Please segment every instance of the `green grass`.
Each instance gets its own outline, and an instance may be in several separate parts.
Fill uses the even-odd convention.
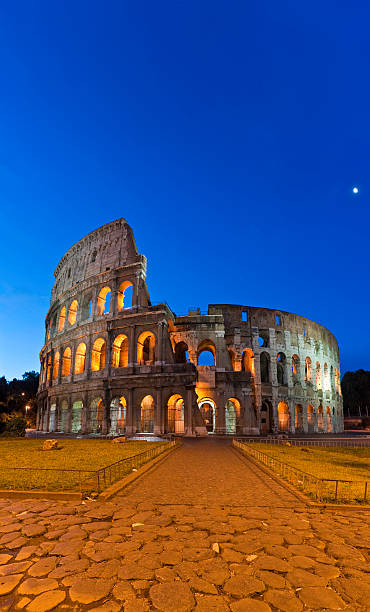
[[[117,444],[107,440],[75,439],[58,439],[59,449],[51,451],[42,451],[44,439],[13,439],[4,438],[0,439],[0,489],[20,489],[79,490],[80,476],[78,472],[71,472],[43,471],[39,468],[46,468],[70,470],[96,470],[126,458],[134,456],[159,445],[159,442],[147,442],[135,441]],[[32,471],[9,469],[1,469],[1,468],[32,468]],[[82,480],[91,479],[87,473],[81,475]],[[125,473],[115,471],[115,478],[120,477]],[[95,488],[92,483],[90,488]]]
[[[343,447],[317,447],[276,445],[272,444],[253,443],[247,445],[302,471],[322,479],[355,481],[354,484],[339,483],[337,490],[337,501],[362,501],[364,493],[364,482],[368,480],[368,503],[370,503],[370,448]],[[335,497],[335,483],[323,483],[322,488],[322,499],[332,501]],[[304,488],[309,495],[314,496],[316,491],[312,484],[302,484],[302,480],[296,480],[300,488]],[[278,473],[283,471],[275,467]]]

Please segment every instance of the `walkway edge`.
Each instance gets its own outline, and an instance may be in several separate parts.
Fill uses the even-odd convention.
[[[119,481],[115,483],[109,487],[99,495],[98,499],[102,501],[106,501],[110,499],[120,491],[128,486],[138,479],[145,475],[145,474],[158,465],[161,461],[165,460],[170,453],[176,450],[181,447],[181,443],[177,442],[177,443],[166,451],[162,453],[149,462],[145,464],[135,472],[133,472]]]

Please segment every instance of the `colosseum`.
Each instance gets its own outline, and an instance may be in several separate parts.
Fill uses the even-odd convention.
[[[239,305],[212,304],[205,315],[198,309],[189,310],[187,315],[177,316],[167,304],[151,304],[146,281],[146,257],[138,253],[132,230],[124,219],[119,219],[93,231],[69,249],[57,266],[49,311],[46,316],[45,344],[40,352],[41,370],[38,398],[37,428],[42,431],[100,435],[175,434],[189,436],[216,434],[255,435],[282,432],[297,433],[342,432],[343,417],[338,346],[335,337],[324,327],[301,316],[283,311]]]

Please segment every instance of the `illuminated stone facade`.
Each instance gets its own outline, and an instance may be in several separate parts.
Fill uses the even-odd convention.
[[[39,430],[97,434],[174,433],[187,435],[228,434],[254,434],[276,432],[338,432],[343,430],[343,420],[338,347],[335,337],[325,328],[298,315],[269,309],[235,305],[209,305],[207,315],[195,309],[184,316],[176,316],[166,304],[152,305],[146,283],[146,258],[138,253],[132,231],[125,219],[119,219],[92,232],[69,249],[56,268],[50,308],[46,316],[45,344],[40,353],[41,371],[38,399],[37,426]]]

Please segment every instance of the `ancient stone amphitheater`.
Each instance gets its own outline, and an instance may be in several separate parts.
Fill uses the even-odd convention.
[[[38,404],[37,426],[38,430],[107,435],[149,433],[157,434],[172,433],[188,435],[229,434],[265,434],[271,432],[339,432],[343,430],[343,420],[338,347],[335,337],[324,327],[297,314],[263,308],[224,304],[209,305],[207,315],[198,309],[190,310],[186,316],[177,316],[166,304],[152,305],[146,283],[146,257],[138,253],[132,230],[124,219],[119,219],[92,232],[69,249],[56,268],[50,308],[46,316],[45,344],[40,352],[41,370]]]

